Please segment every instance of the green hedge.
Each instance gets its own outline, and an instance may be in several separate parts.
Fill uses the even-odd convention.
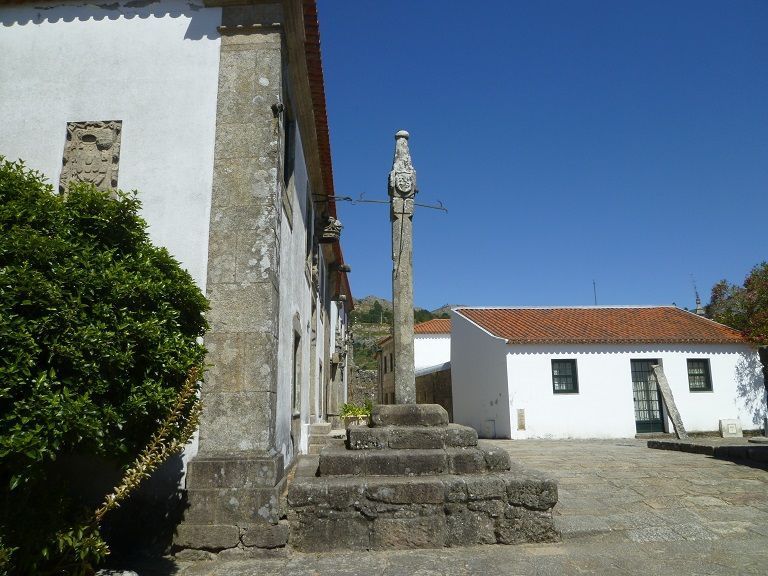
[[[70,497],[71,487],[57,485],[57,461],[68,455],[104,457],[125,466],[137,455],[172,406],[190,368],[203,366],[205,350],[200,340],[207,326],[203,315],[208,303],[190,276],[168,252],[151,244],[136,193],[102,192],[83,184],[72,186],[65,197],[56,195],[41,175],[0,157],[0,400],[0,544],[18,572],[40,573],[62,549],[61,540],[86,512]]]

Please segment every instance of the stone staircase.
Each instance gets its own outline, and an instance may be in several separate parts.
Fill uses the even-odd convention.
[[[309,425],[308,450],[309,455],[316,455],[320,453],[322,449],[327,445],[330,439],[329,435],[333,426],[329,423],[315,423]]]
[[[448,413],[439,405],[412,405],[376,406],[372,415],[373,427],[355,426],[348,429],[347,440],[332,441],[315,457],[301,460],[288,491],[290,544],[299,551],[324,551],[336,549],[392,549],[558,541],[560,536],[552,520],[552,509],[557,501],[557,482],[511,462],[507,452],[479,441],[475,429],[448,423]]]

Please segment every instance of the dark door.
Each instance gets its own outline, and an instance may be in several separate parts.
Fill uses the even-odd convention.
[[[658,360],[631,360],[631,366],[636,426],[637,433],[658,432],[664,432],[664,423],[662,418],[661,399],[655,376],[652,371],[652,366],[658,364]]]

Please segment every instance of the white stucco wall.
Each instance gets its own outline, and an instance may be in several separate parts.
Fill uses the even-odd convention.
[[[450,352],[454,422],[474,427],[482,437],[509,438],[511,434],[508,391],[507,386],[506,341],[490,334],[465,318],[452,311],[451,316],[452,323],[450,343]]]
[[[314,327],[315,347],[315,354],[312,360],[315,367],[313,379],[314,383],[310,382],[310,391],[315,391],[310,396],[310,423],[320,422],[324,421],[325,411],[325,395],[328,366],[326,360],[326,343],[325,338],[326,322],[324,317],[326,308],[325,303],[327,296],[327,266],[322,249],[317,251],[318,257],[317,267],[318,271],[318,292],[316,300],[316,315]]]
[[[756,402],[757,396],[763,402],[762,381],[756,352],[745,346],[701,346],[644,345],[640,346],[508,346],[505,352],[509,385],[509,407],[513,423],[512,438],[604,438],[633,437],[636,433],[630,359],[660,359],[687,431],[717,431],[719,419],[738,418],[746,429],[759,427],[754,417],[762,411]],[[552,386],[551,359],[577,359],[578,394],[554,394]],[[687,358],[709,358],[713,390],[709,392],[691,392],[688,387]],[[517,409],[525,409],[526,430],[516,430]],[[674,430],[667,420],[667,431]]]
[[[118,185],[125,190],[138,189],[153,241],[166,247],[189,271],[204,290],[205,284],[218,77],[220,8],[204,8],[202,1],[169,0],[135,8],[105,2],[106,9],[92,4],[72,3],[65,5],[39,3],[16,6],[0,6],[0,100],[4,112],[0,127],[0,153],[12,160],[23,159],[28,166],[44,173],[57,190],[68,121],[123,120]]]
[[[451,340],[450,335],[440,334],[416,334],[414,337],[414,357],[416,370],[427,367],[445,363],[450,361],[451,357]]]
[[[293,178],[286,192],[292,196],[292,227],[283,208],[280,232],[280,306],[277,375],[277,393],[275,447],[283,453],[286,466],[290,463],[297,452],[306,452],[308,443],[307,424],[309,420],[309,411],[310,345],[311,297],[310,287],[305,271],[306,254],[308,178],[301,137],[297,128],[296,133],[295,164]],[[300,409],[302,426],[300,437],[294,439],[295,446],[291,446],[290,436],[291,432],[293,377],[293,338],[296,324],[299,328],[301,357],[300,380],[302,384]]]
[[[329,324],[330,334],[330,340],[329,349],[332,354],[336,352],[338,343],[338,350],[343,351],[347,325],[346,326],[347,318],[343,303],[336,300],[331,300],[330,305],[330,320]],[[336,368],[336,377],[334,387],[335,398],[337,401],[336,411],[340,410],[343,403],[347,401],[348,394],[347,385],[347,357],[345,356]]]

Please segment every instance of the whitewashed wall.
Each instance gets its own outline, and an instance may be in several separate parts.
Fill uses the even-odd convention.
[[[512,438],[607,438],[632,437],[636,434],[630,359],[660,359],[685,426],[690,431],[717,431],[719,419],[738,418],[746,429],[757,428],[764,400],[760,370],[756,352],[745,346],[699,346],[645,345],[641,346],[508,346],[506,352],[509,387],[509,409],[516,429],[516,410],[525,409],[526,430],[512,430]],[[551,359],[577,359],[578,394],[554,394],[552,388]],[[713,389],[709,392],[692,392],[688,389],[687,358],[709,358]],[[667,421],[667,430],[673,431],[671,423]]]
[[[311,357],[310,352],[311,290],[305,270],[306,257],[308,178],[301,137],[297,126],[294,153],[295,162],[293,178],[285,193],[292,197],[292,223],[283,208],[280,232],[280,305],[277,380],[276,432],[275,447],[284,454],[286,467],[297,452],[307,452],[310,393],[309,385]],[[302,426],[300,437],[294,439],[293,447],[290,438],[291,431],[293,378],[293,340],[296,323],[300,329],[300,350],[301,356],[300,379],[302,384],[300,409]]]
[[[347,328],[347,317],[343,302],[335,300],[331,300],[330,305],[330,319],[329,323],[330,337],[329,351],[332,355],[337,349],[343,351]],[[347,402],[348,394],[347,366],[348,362],[348,356],[345,356],[336,368],[335,382],[332,386],[333,401],[335,402],[335,410],[329,410],[329,414],[338,412],[341,408],[343,404]]]
[[[68,121],[123,120],[118,184],[123,190],[138,189],[153,241],[166,247],[189,270],[201,288],[205,288],[208,233],[218,77],[220,8],[205,8],[201,0],[190,1],[171,0],[130,9],[122,1],[103,8],[90,4],[55,5],[42,3],[0,7],[0,101],[4,107],[0,129],[0,153],[12,160],[22,158],[28,166],[44,173],[57,190]]]
[[[414,337],[414,348],[415,370],[422,368],[442,364],[450,361],[451,357],[451,340],[450,335],[440,334],[416,334]]]
[[[482,437],[510,438],[511,433],[508,390],[507,386],[506,341],[490,334],[454,311],[451,312],[452,328],[450,343],[450,350],[453,408],[453,422],[474,427]]]
[[[319,288],[316,303],[316,323],[314,328],[316,336],[315,356],[312,360],[315,366],[314,387],[309,389],[314,390],[314,394],[310,399],[313,410],[310,414],[310,424],[319,421],[324,421],[325,411],[325,397],[327,372],[329,368],[325,359],[325,348],[326,344],[325,335],[326,326],[325,309],[325,299],[327,295],[327,266],[322,249],[317,251],[318,257],[318,276]]]

